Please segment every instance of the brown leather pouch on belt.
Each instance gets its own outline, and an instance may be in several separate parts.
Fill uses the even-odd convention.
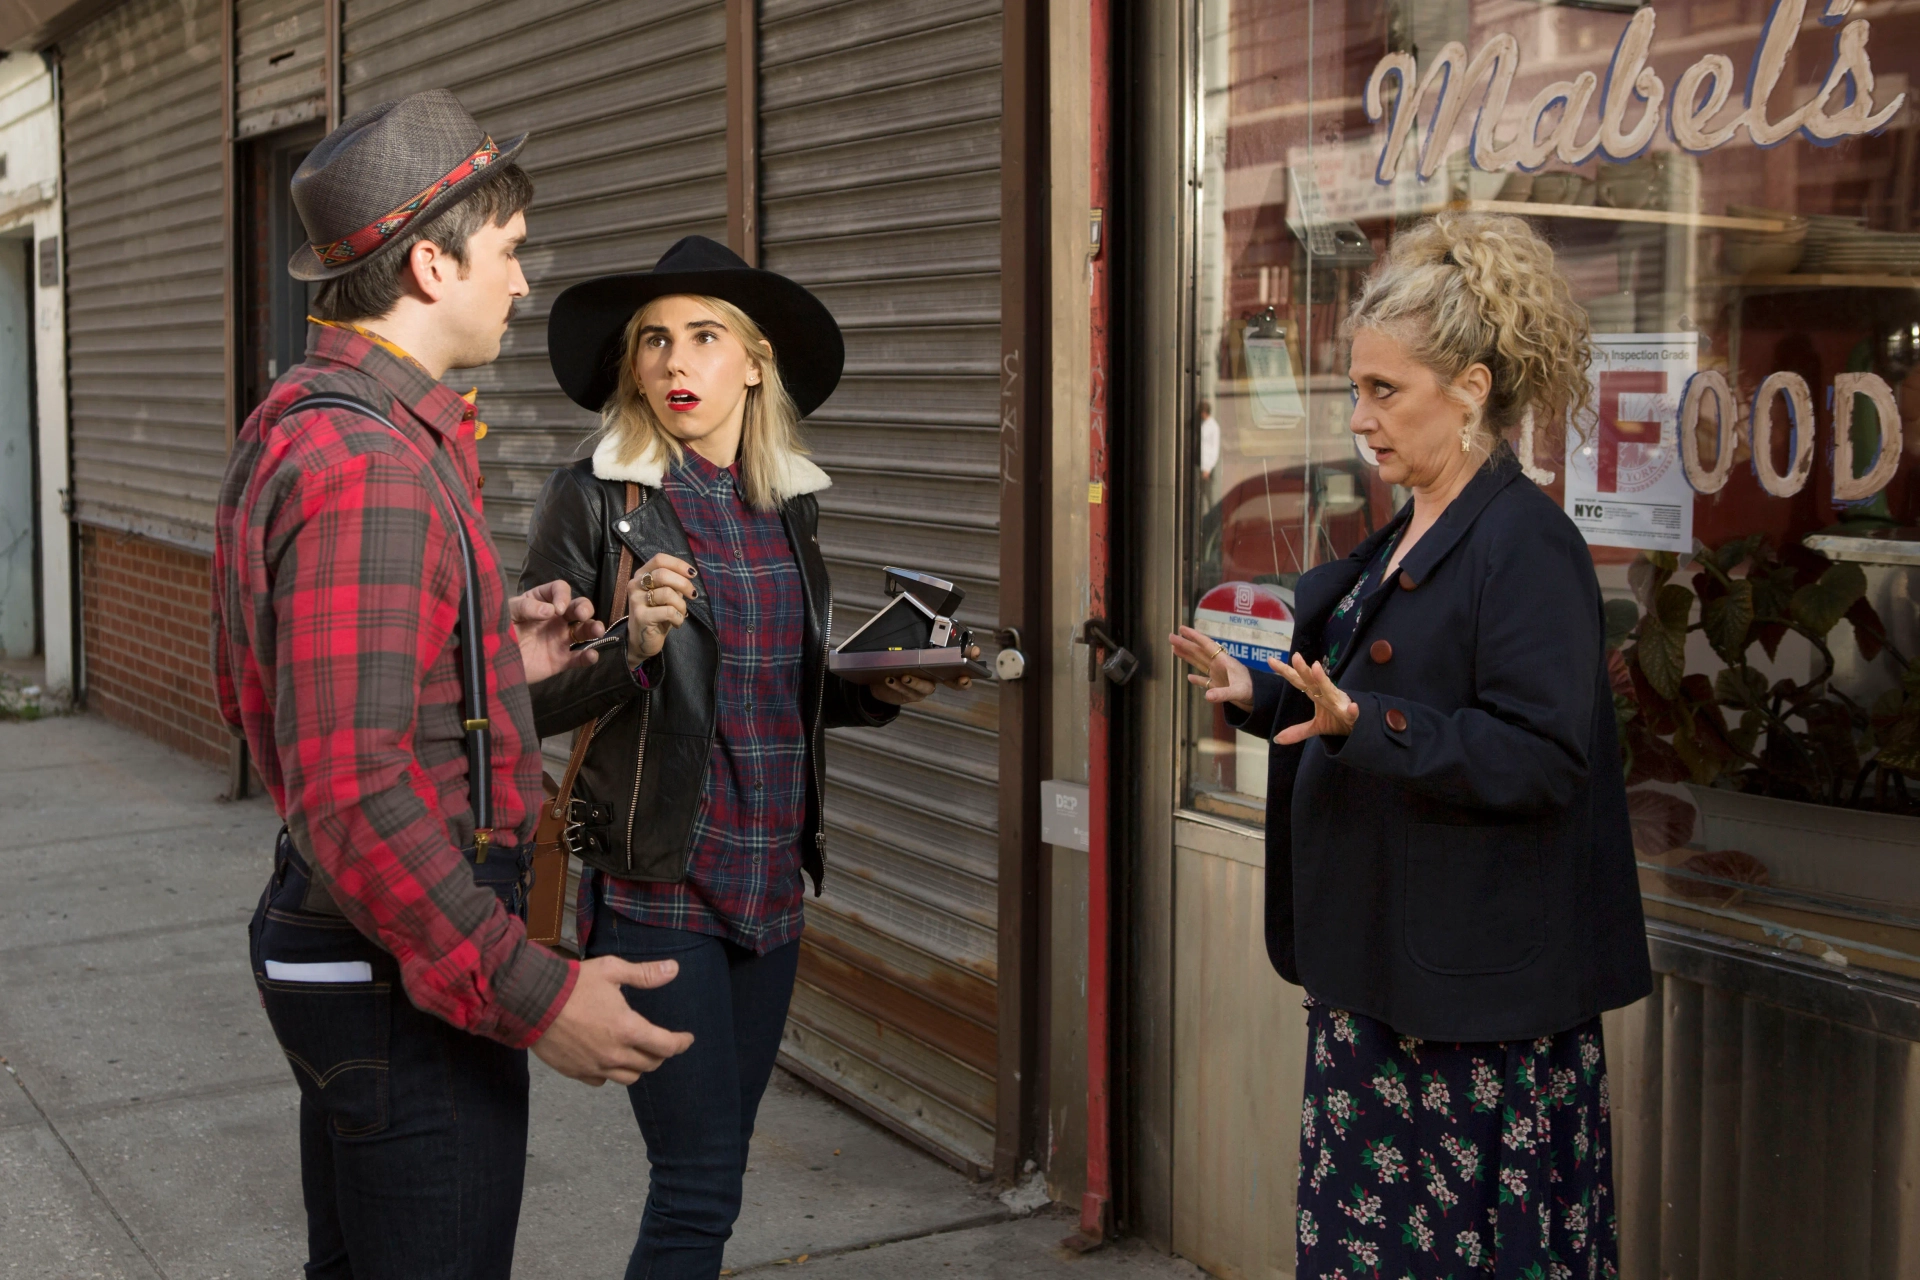
[[[576,952],[571,930],[566,927],[580,873],[563,840],[575,782],[593,737],[594,723],[590,722],[578,728],[563,779],[556,782],[550,774],[542,774],[545,797],[536,832],[532,869],[533,882],[528,901],[527,928],[530,939],[561,951]],[[630,582],[633,570],[631,549],[622,545],[608,626],[625,616]],[[631,481],[626,486],[626,510],[639,506],[639,486]],[[625,661],[625,650],[602,656],[601,660]]]

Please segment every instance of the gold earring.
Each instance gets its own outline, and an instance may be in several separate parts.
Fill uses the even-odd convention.
[[[1463,426],[1461,432],[1461,447],[1463,453],[1471,452],[1473,429],[1473,416],[1469,414],[1463,417]]]

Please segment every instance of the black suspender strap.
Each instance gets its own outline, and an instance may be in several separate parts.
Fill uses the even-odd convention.
[[[485,864],[492,830],[491,770],[488,702],[479,597],[477,565],[467,528],[457,503],[436,468],[389,418],[370,405],[356,398],[335,394],[316,394],[303,397],[281,410],[281,417],[309,409],[332,408],[361,414],[391,429],[427,466],[448,506],[448,514],[461,549],[464,583],[456,631],[460,645],[464,734],[469,766],[469,797],[474,820],[475,863]]]

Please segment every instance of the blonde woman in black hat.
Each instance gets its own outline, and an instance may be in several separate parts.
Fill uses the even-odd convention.
[[[796,972],[805,871],[817,890],[823,873],[824,732],[829,726],[882,726],[935,687],[908,675],[868,688],[826,671],[832,595],[818,537],[818,494],[832,482],[805,454],[797,424],[833,392],[845,357],[838,326],[825,306],[793,281],[749,266],[711,239],[685,238],[650,271],[590,280],[561,294],[550,317],[549,350],[562,389],[604,421],[594,454],[552,475],[533,515],[524,580],[563,579],[605,619],[626,618],[625,658],[549,680],[535,696],[541,734],[595,725],[571,796],[576,844],[589,868],[582,887],[580,934],[587,955],[677,961],[680,977],[669,987],[629,992],[635,1009],[659,1025],[694,1035],[690,1051],[629,1089],[652,1169],[647,1203],[627,1275],[655,1280],[708,1280],[718,1274],[737,1212],[755,1114],[775,1061]]]

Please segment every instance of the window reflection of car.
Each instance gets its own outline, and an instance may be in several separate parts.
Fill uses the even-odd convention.
[[[1343,557],[1392,516],[1392,494],[1373,469],[1358,459],[1272,469],[1237,483],[1201,518],[1199,582],[1203,587],[1224,581],[1275,582],[1290,588],[1300,573],[1316,564]]]

